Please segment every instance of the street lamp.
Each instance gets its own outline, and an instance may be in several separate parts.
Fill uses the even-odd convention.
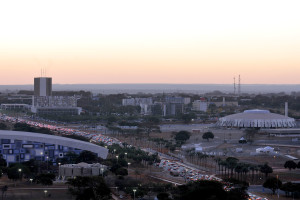
[[[47,161],[47,172],[48,170],[48,161],[49,157],[48,156],[46,157]]]
[[[276,175],[277,179],[277,193],[279,199],[279,188],[278,179],[278,175]]]
[[[128,163],[128,170],[129,168],[129,167],[131,163],[129,161]]]
[[[135,200],[135,192],[138,190],[134,189],[133,188],[134,196],[134,200]]]
[[[116,151],[116,150],[115,148],[114,151],[114,155]]]
[[[120,156],[116,156],[117,160],[118,163],[118,157]]]
[[[48,190],[44,190],[45,196],[46,198],[47,191]]]
[[[125,157],[127,160],[127,152],[125,152]]]
[[[31,183],[32,184],[33,179],[32,178],[29,179]]]
[[[18,169],[19,175],[19,179],[21,179],[21,175],[22,169],[20,168]]]
[[[101,168],[101,173],[103,178],[103,170],[105,169]]]

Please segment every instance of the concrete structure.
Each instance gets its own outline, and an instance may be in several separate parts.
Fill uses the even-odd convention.
[[[136,98],[122,99],[122,105],[125,106],[130,106],[128,105],[135,106],[140,106],[141,104],[152,105],[153,103],[152,97],[148,97],[150,98]]]
[[[192,100],[188,97],[179,97],[171,96],[167,96],[166,98],[165,96],[165,101],[166,103],[175,104],[182,104],[186,105],[190,103],[191,101]]]
[[[237,101],[225,101],[225,100],[221,102],[210,102],[210,104],[214,104],[218,107],[222,107],[229,106],[237,107],[239,105]]]
[[[246,110],[242,113],[240,113],[227,116],[220,118],[218,122],[217,123],[218,126],[227,127],[251,128],[291,128],[296,126],[295,119],[287,117],[282,115],[271,113],[267,110]]]
[[[199,99],[201,100],[195,100],[192,104],[192,110],[197,111],[207,112],[208,107],[208,103],[206,99],[204,98]]]
[[[27,104],[1,104],[0,109],[3,110],[29,110],[31,106]]]
[[[82,109],[79,107],[77,107],[77,97],[75,96],[33,96],[32,101],[32,103],[31,112],[39,114],[65,114],[78,115],[81,113]]]
[[[125,106],[140,106],[141,108],[141,114],[146,115],[152,114],[151,113],[151,107],[153,104],[153,102],[152,97],[148,97],[150,98],[134,98],[126,99],[122,99],[122,105]]]
[[[86,176],[96,176],[103,175],[103,173],[107,170],[107,166],[99,164],[100,163],[89,164],[85,163],[81,162],[83,163],[73,164],[67,164],[59,166],[59,178],[60,176],[63,180],[67,178],[67,177]]]
[[[57,158],[63,158],[66,153],[71,151],[78,154],[83,150],[90,151],[94,153],[99,157],[105,159],[108,154],[108,149],[91,143],[59,136],[35,133],[30,132],[8,131],[0,130],[0,152],[6,160],[9,165],[9,163],[22,162],[27,161],[31,159],[40,160],[46,160],[51,161],[55,163]]]
[[[34,95],[37,96],[51,96],[52,94],[52,78],[48,77],[36,77],[38,78],[34,78]]]
[[[183,113],[184,113],[185,104],[186,105],[190,103],[190,98],[182,97],[167,96],[166,98],[165,96],[165,101],[162,106],[163,116],[174,116],[179,115]]]

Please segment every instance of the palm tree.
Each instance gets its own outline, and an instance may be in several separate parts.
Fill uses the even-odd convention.
[[[216,167],[215,168],[217,172],[217,165],[218,165],[219,171],[220,172],[220,161],[221,161],[221,158],[218,157],[214,159],[216,163]],[[216,172],[216,173],[218,173]]]
[[[243,164],[242,172],[244,175],[244,181],[248,180],[247,179],[247,174],[249,171],[249,165],[247,164]]]
[[[238,163],[235,168],[236,169],[234,169],[237,174],[238,174],[238,178],[236,179],[240,180],[240,173],[242,173],[243,166],[242,163]]]
[[[237,158],[232,157],[228,157],[226,160],[227,164],[228,162],[228,167],[231,171],[231,178],[233,176],[233,172],[235,167],[237,166],[238,160]]]

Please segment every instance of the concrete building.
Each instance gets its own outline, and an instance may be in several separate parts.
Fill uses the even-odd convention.
[[[77,97],[75,96],[33,96],[32,101],[32,103],[31,112],[39,114],[63,114],[78,115],[81,113],[82,109],[79,107],[77,107]]]
[[[7,163],[24,162],[33,159],[43,161],[51,161],[55,163],[57,158],[62,158],[69,152],[73,152],[79,154],[82,150],[86,150],[95,153],[99,157],[106,159],[108,153],[108,149],[91,143],[73,139],[58,136],[43,134],[28,132],[14,131],[10,131],[0,130],[0,154],[2,154]]]
[[[141,114],[143,115],[147,115],[151,114],[151,107],[153,104],[153,100],[150,96],[149,98],[136,98],[122,99],[122,105],[125,106],[140,106],[141,108]]]
[[[237,107],[239,105],[237,101],[227,101],[229,102],[225,101],[226,102],[222,101],[224,102],[211,102],[209,103],[214,104],[218,107],[223,107],[228,106]]]
[[[167,96],[166,98],[165,96],[165,101],[162,106],[163,116],[174,116],[179,115],[183,113],[184,113],[185,104],[186,105],[190,103],[190,98],[182,97]]]
[[[96,176],[103,175],[104,172],[107,171],[107,166],[99,164],[100,163],[89,164],[85,163],[81,162],[83,163],[73,164],[67,164],[59,166],[59,177],[63,179],[64,180],[69,177],[84,176]]]
[[[142,104],[147,105],[151,105],[153,104],[153,100],[152,97],[148,97],[150,98],[136,98],[122,99],[122,105],[125,106],[140,106]]]
[[[0,109],[3,110],[29,110],[31,106],[27,104],[1,104]]]
[[[197,111],[207,112],[208,107],[208,103],[206,99],[204,98],[199,99],[201,100],[195,100],[192,104],[192,110]]]
[[[36,77],[38,78],[34,78],[34,96],[51,96],[52,94],[52,78],[48,77]]]
[[[191,101],[192,100],[188,97],[179,97],[171,96],[167,96],[166,98],[165,96],[165,101],[166,103],[177,104],[182,104],[186,105],[190,103]]]

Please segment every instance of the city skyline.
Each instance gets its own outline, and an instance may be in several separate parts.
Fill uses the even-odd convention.
[[[249,2],[233,1],[222,1],[206,2],[190,1],[186,2],[176,1],[152,1],[148,3],[140,1],[121,1],[107,2],[91,1],[87,2],[73,1],[57,1],[45,2],[30,0],[25,2],[17,1],[17,7],[15,2],[1,2],[0,8],[1,25],[0,40],[0,85],[33,84],[32,79],[41,75],[41,68],[45,68],[48,76],[53,77],[53,84],[99,84],[122,83],[163,83],[186,84],[233,84],[233,78],[241,74],[242,84],[300,84],[298,76],[300,72],[300,39],[300,17],[298,10],[300,2],[296,1],[253,1]]]

